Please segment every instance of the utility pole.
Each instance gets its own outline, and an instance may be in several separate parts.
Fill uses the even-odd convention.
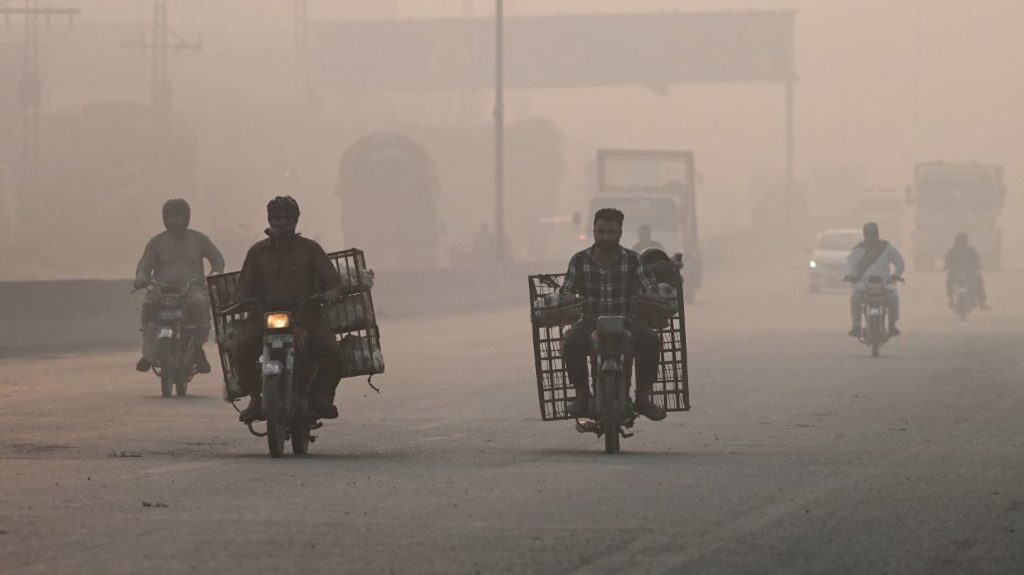
[[[171,53],[202,50],[201,42],[186,41],[169,26],[168,0],[153,0],[153,17],[150,31],[127,45],[150,51],[151,60],[150,67],[150,100],[154,133],[160,137],[165,133],[173,107],[173,89],[170,78],[169,63]]]
[[[495,22],[496,26],[495,67],[494,142],[495,162],[495,218],[496,254],[498,262],[505,262],[505,238],[504,203],[505,188],[504,117],[504,20],[503,0],[496,0],[496,13]]]
[[[13,17],[21,16],[24,20],[24,33],[22,45],[22,58],[21,75],[18,81],[17,102],[21,112],[20,163],[18,178],[20,191],[17,209],[20,217],[27,211],[31,220],[31,206],[37,202],[40,118],[42,103],[42,84],[39,61],[39,30],[41,23],[48,26],[54,17],[68,18],[69,26],[80,10],[72,8],[39,7],[39,0],[23,0],[22,7],[4,6],[8,2],[0,2],[0,13],[8,24]]]
[[[307,12],[307,0],[294,0],[293,15],[293,100],[289,174],[293,193],[300,193],[305,184],[309,162],[309,134],[312,123],[310,119],[312,100],[310,77],[309,48],[309,24]]]

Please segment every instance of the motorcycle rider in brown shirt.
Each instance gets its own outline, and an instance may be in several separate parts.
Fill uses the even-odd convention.
[[[311,296],[322,292],[327,302],[337,301],[341,293],[341,276],[319,244],[294,232],[301,212],[294,198],[278,196],[267,204],[269,226],[265,231],[268,237],[252,246],[247,253],[240,275],[236,302],[252,298],[264,303],[285,304],[296,307]],[[333,402],[336,389],[342,373],[342,355],[334,334],[316,309],[295,317],[295,323],[301,333],[297,347],[297,378],[309,378],[315,361],[317,366],[310,388],[310,406],[319,417],[327,419],[336,418],[338,414]],[[260,388],[261,382],[259,360],[261,354],[264,325],[263,318],[253,315],[246,322],[233,350],[233,362],[238,371],[240,388],[250,396],[249,406],[241,412],[240,421],[247,422],[262,419]]]

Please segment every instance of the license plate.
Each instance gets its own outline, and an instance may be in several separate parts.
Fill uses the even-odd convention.
[[[159,314],[160,319],[169,320],[181,318],[182,312],[177,310],[161,310]]]
[[[870,308],[868,312],[869,316],[879,316],[882,314],[882,310],[879,308]]]
[[[266,337],[268,342],[272,348],[280,348],[287,344],[291,344],[293,340],[293,336],[290,334],[271,334]]]
[[[173,329],[164,327],[160,329],[158,337],[161,339],[172,338],[174,334]]]

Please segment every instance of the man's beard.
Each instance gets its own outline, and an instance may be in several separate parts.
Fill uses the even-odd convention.
[[[617,244],[615,240],[602,239],[595,242],[596,247],[601,251],[606,252],[613,251]]]
[[[265,231],[266,235],[273,239],[287,239],[295,235],[296,225],[288,225],[290,226],[278,227],[270,226]]]

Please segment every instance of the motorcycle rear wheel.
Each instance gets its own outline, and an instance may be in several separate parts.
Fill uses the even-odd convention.
[[[175,392],[177,396],[182,397],[187,396],[188,380],[184,378],[179,378],[174,384],[175,388]]]
[[[272,458],[280,458],[284,454],[285,432],[285,424],[281,422],[277,416],[267,416],[267,438],[269,451]]]
[[[293,429],[291,438],[292,452],[296,455],[304,455],[308,454],[310,439],[310,429],[304,425],[297,429]]]

